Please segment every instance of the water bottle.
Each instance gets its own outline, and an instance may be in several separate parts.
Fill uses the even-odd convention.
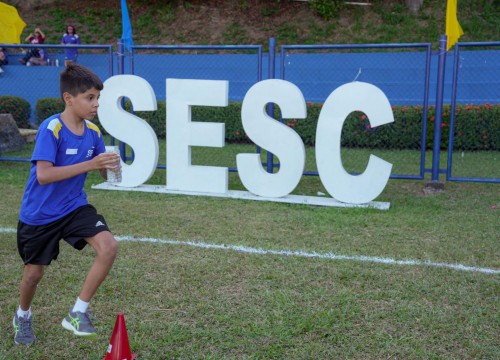
[[[47,58],[47,66],[50,66],[51,65],[50,61],[50,57],[48,60]]]
[[[122,181],[122,179],[121,168],[117,169],[118,170],[107,169],[107,181],[111,183],[118,183]],[[118,146],[105,146],[106,150],[106,153],[115,153],[119,155],[120,155],[120,151]]]
[[[55,61],[56,66],[58,67],[59,65],[59,61],[57,58]]]

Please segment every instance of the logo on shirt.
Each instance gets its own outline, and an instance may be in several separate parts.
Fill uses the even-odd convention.
[[[98,221],[95,226],[97,227],[100,226],[105,226],[105,224],[103,222],[99,221]]]
[[[66,150],[66,155],[76,155],[78,151],[78,149],[77,148],[73,149],[74,148],[69,148],[67,149]]]
[[[86,159],[87,158],[91,158],[93,155],[95,148],[93,145],[92,148],[87,151]]]

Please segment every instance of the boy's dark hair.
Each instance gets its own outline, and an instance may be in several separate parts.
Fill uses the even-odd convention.
[[[97,75],[89,69],[79,64],[72,62],[71,61],[60,74],[60,87],[61,97],[64,101],[63,95],[66,91],[73,96],[75,96],[88,90],[94,88],[100,91],[103,89],[103,83]]]

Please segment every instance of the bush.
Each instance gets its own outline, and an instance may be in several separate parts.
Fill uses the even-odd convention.
[[[135,115],[143,119],[152,127],[156,134],[158,138],[165,139],[166,135],[166,101],[157,101],[157,111],[150,111],[136,112]],[[127,102],[125,108],[128,111],[130,111],[130,104],[131,103]]]
[[[241,103],[237,102],[230,102],[227,107],[192,107],[192,121],[203,122],[225,122],[225,133],[226,141],[231,142],[249,142],[248,138],[245,135],[241,120]]]
[[[12,96],[0,96],[0,113],[11,114],[13,117],[19,129],[20,128],[31,128],[29,120],[31,112],[31,107],[28,101],[20,97]]]
[[[53,115],[59,113],[63,112],[65,107],[62,99],[58,98],[41,98],[36,102],[35,117],[35,121],[37,125],[40,125],[44,120]]]
[[[488,103],[483,105],[460,105],[455,110],[455,121],[453,150],[500,150],[500,104],[494,105]]]
[[[372,129],[365,114],[359,111],[351,113],[345,121],[342,131],[342,146],[353,148],[412,149],[418,150],[422,149],[422,138],[424,110],[422,106],[392,106],[395,122]],[[458,105],[455,111],[454,150],[500,150],[500,105],[486,104],[482,105]],[[244,131],[241,120],[241,102],[232,102],[226,107],[206,107],[196,106],[192,107],[192,121],[203,122],[224,122],[226,142],[251,143]],[[309,102],[307,106],[307,119],[284,119],[283,123],[296,131],[302,139],[306,146],[315,146],[317,122],[322,108],[322,104]],[[156,111],[137,112],[136,115],[151,125],[158,137],[164,139],[166,135],[166,101],[158,101],[158,107]],[[62,111],[65,107],[60,99],[46,99],[37,101],[37,123],[51,115]],[[435,106],[430,106],[427,111],[425,149],[432,149],[433,145],[435,114]],[[441,149],[447,149],[450,120],[450,105],[444,105],[441,129]],[[279,119],[280,109],[275,105],[275,118]],[[124,107],[129,112],[132,105],[127,100]],[[100,124],[98,116],[93,121],[107,134]]]
[[[321,17],[326,20],[332,19],[332,18],[336,17],[340,10],[342,9],[344,2],[343,0],[311,0],[309,3],[310,7]]]
[[[165,138],[166,134],[165,123],[165,101],[158,101],[158,108],[156,111],[138,112],[135,115],[143,119],[149,123],[155,131],[159,138]],[[52,115],[63,112],[65,107],[61,98],[40,98],[36,104],[36,123],[39,124]],[[101,124],[98,115],[91,121],[100,128],[103,134],[108,134]],[[130,101],[125,101],[124,107],[126,111],[130,111],[131,105]]]

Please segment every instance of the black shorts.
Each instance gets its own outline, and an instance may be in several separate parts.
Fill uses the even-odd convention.
[[[92,237],[103,231],[110,231],[103,216],[97,213],[97,210],[93,206],[88,204],[78,208],[62,218],[48,224],[35,226],[26,224],[20,221],[18,222],[17,235],[17,243],[19,253],[25,264],[44,265],[49,265],[52,260],[56,260],[59,253],[59,241],[63,239],[76,249],[81,250],[87,245],[85,238]]]

